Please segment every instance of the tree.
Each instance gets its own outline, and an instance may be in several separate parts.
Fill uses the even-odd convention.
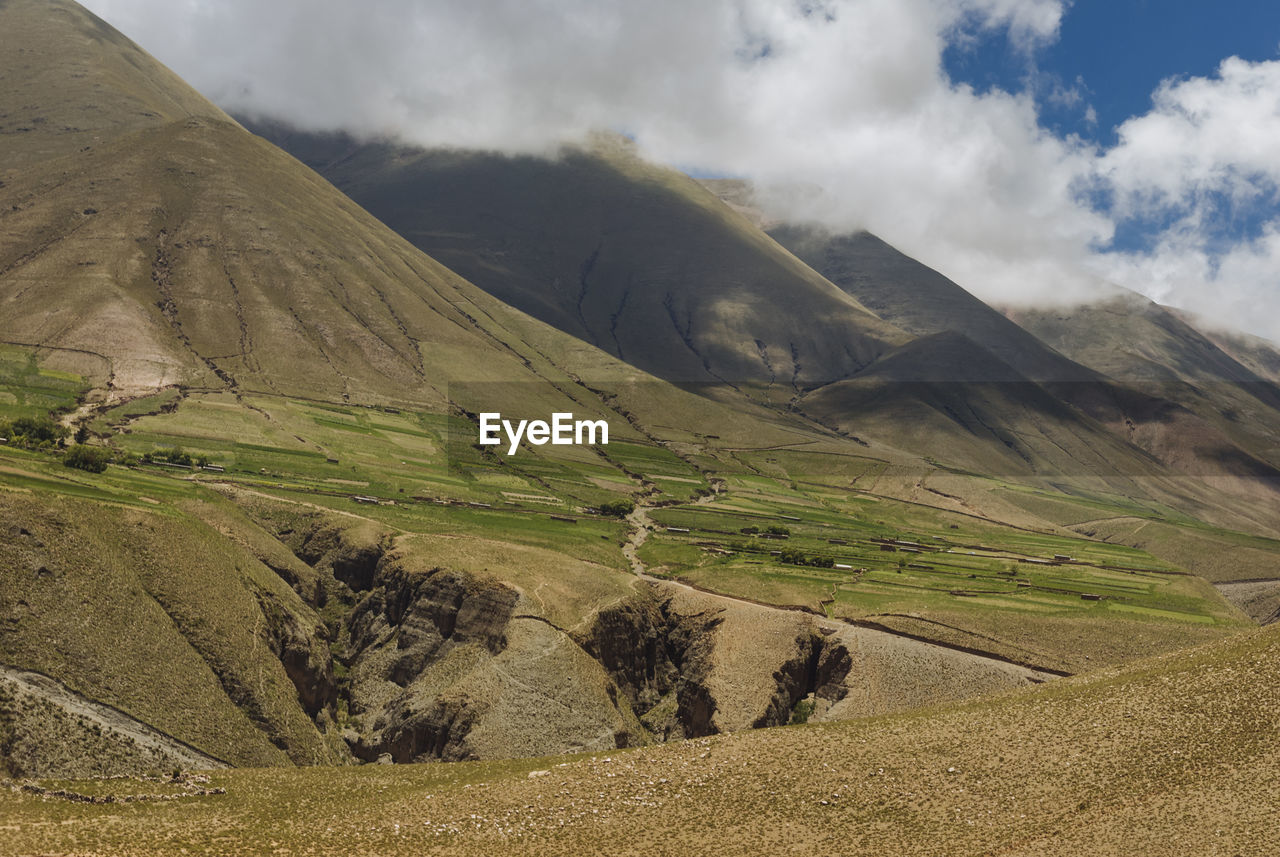
[[[108,451],[102,448],[82,445],[75,445],[66,454],[64,461],[65,466],[95,473],[100,473],[106,470],[110,457]]]
[[[31,449],[49,449],[63,442],[69,433],[65,427],[58,424],[48,417],[21,417],[11,422],[0,421],[0,436],[6,437],[13,445]]]
[[[630,514],[635,508],[634,502],[629,500],[625,500],[612,501],[603,503],[598,507],[602,515],[621,518]]]

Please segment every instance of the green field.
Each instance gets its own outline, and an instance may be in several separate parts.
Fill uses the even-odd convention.
[[[876,485],[895,485],[888,462],[806,443],[758,451],[690,436],[661,443],[630,438],[592,449],[527,447],[512,457],[474,446],[475,425],[459,415],[231,393],[192,393],[170,388],[100,411],[91,424],[100,442],[131,458],[176,447],[221,469],[213,470],[141,463],[93,476],[59,468],[46,458],[14,451],[1,479],[12,488],[136,506],[201,496],[202,486],[228,486],[310,509],[363,518],[395,533],[446,533],[529,546],[622,571],[626,524],[594,513],[594,505],[625,496],[647,505],[655,530],[638,554],[652,573],[746,600],[800,608],[832,618],[876,623],[932,638],[982,637],[988,650],[1031,650],[1043,661],[1078,669],[1088,657],[1123,658],[1129,649],[1110,638],[1080,640],[1081,628],[1110,628],[1135,640],[1196,641],[1214,628],[1237,628],[1243,619],[1185,567],[1124,544],[1084,538],[1062,527],[1083,521],[1135,517],[1181,529],[1193,525],[1168,509],[1087,491],[1064,493],[966,475],[979,491],[1010,499],[1028,514],[1028,526],[1017,526],[876,492]],[[7,351],[10,396],[41,385],[64,407],[74,401],[75,381],[47,371]],[[1263,539],[1223,533],[1267,552],[1280,549]],[[786,538],[770,538],[768,528],[785,527]]]
[[[71,410],[88,386],[87,380],[78,375],[41,366],[35,351],[14,346],[0,345],[0,419],[13,419],[21,417],[41,417],[51,412]]]

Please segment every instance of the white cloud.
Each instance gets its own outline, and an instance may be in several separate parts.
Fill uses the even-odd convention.
[[[1229,57],[1214,77],[1165,81],[1155,93],[1151,112],[1125,122],[1119,129],[1119,143],[1098,161],[1098,180],[1114,194],[1113,217],[1152,223],[1151,247],[1097,256],[1093,263],[1102,274],[1153,297],[1280,340],[1280,317],[1268,308],[1274,305],[1280,285],[1280,163],[1275,142],[1280,139],[1280,61],[1252,63]]]
[[[608,0],[366,0],[360,3],[310,0],[91,0],[88,4],[226,108],[272,115],[306,127],[396,134],[420,143],[543,153],[596,127],[625,130],[656,160],[749,176],[764,186],[792,189],[770,197],[793,213],[843,228],[867,228],[985,297],[1000,302],[1067,300],[1088,296],[1099,275],[1191,307],[1213,288],[1239,295],[1239,323],[1259,329],[1250,300],[1271,298],[1265,279],[1279,244],[1270,225],[1247,241],[1222,241],[1222,213],[1273,204],[1279,166],[1267,158],[1279,131],[1280,64],[1227,61],[1219,77],[1166,83],[1156,94],[1152,111],[1121,126],[1119,144],[1108,152],[1042,128],[1030,93],[975,92],[948,79],[941,62],[945,48],[993,31],[1003,32],[1033,66],[1035,53],[1056,38],[1067,0]],[[1162,225],[1151,252],[1107,252],[1117,223],[1130,217]],[[1057,97],[1075,99],[1086,87],[1079,81]],[[1115,207],[1098,206],[1099,192],[1110,192]]]
[[[1128,120],[1117,130],[1121,141],[1101,160],[1100,171],[1116,192],[1119,215],[1140,214],[1154,206],[1195,207],[1207,196],[1225,195],[1233,205],[1246,205],[1263,197],[1274,197],[1280,174],[1276,143],[1280,138],[1280,62],[1251,63],[1232,57],[1221,64],[1217,77],[1165,81],[1153,95],[1153,108],[1148,114]]]

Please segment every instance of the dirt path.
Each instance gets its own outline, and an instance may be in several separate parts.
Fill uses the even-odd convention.
[[[975,648],[951,644],[874,623],[833,618],[816,614],[808,610],[799,611],[750,599],[717,592],[681,581],[650,575],[638,552],[657,526],[647,514],[653,506],[640,501],[626,519],[632,525],[622,551],[636,576],[648,582],[693,593],[728,603],[789,612],[803,612],[810,616],[815,625],[828,633],[854,628],[877,635],[896,638],[929,647],[967,655],[980,660],[1004,664],[1024,672],[1027,679],[1040,682],[1063,676],[1067,673],[1015,661],[1000,655]],[[714,502],[718,495],[699,497],[694,504],[701,505]],[[831,600],[823,602],[824,608],[835,600],[834,585]]]
[[[639,549],[648,538],[652,531],[653,523],[648,514],[648,507],[638,504],[635,508],[626,518],[631,527],[626,541],[621,548],[622,552],[630,564],[633,573],[638,576],[648,578],[647,569],[638,554]]]
[[[641,499],[626,519],[631,526],[626,542],[622,545],[622,552],[630,563],[633,573],[640,577],[650,580],[661,580],[647,574],[647,568],[639,557],[638,551],[653,531],[656,526],[648,514],[649,509],[655,508]],[[698,497],[692,505],[705,505],[715,501],[719,492]]]
[[[381,524],[375,519],[369,517],[323,505],[276,495],[249,488],[239,483],[227,481],[206,481],[202,480],[202,484],[212,487],[220,487],[278,502],[291,504],[308,508],[318,511],[347,517],[362,521]]]
[[[1116,516],[1094,519],[1073,523],[1064,524],[1063,526],[1068,529],[1097,525],[1130,521],[1143,523],[1144,524],[1149,522],[1148,520],[1137,516],[1127,515]]]
[[[0,680],[15,685],[22,691],[55,706],[73,717],[82,718],[106,730],[128,738],[140,746],[158,755],[170,758],[182,767],[201,770],[230,767],[227,763],[206,754],[146,724],[115,708],[89,699],[71,690],[59,682],[41,674],[0,665]]]

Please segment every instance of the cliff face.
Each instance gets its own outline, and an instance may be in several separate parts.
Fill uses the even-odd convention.
[[[485,665],[507,648],[507,631],[520,596],[514,589],[494,581],[479,581],[463,573],[438,568],[423,574],[406,571],[394,553],[380,559],[369,591],[364,593],[349,618],[352,674],[348,709],[359,724],[351,747],[358,757],[372,762],[385,754],[398,763],[429,759],[457,760],[476,756],[466,739],[491,706],[482,696],[474,696],[441,675],[456,667],[466,674]]]
[[[601,611],[577,640],[582,649],[599,661],[652,736],[660,740],[709,734],[715,705],[703,682],[709,669],[710,633],[720,621],[716,616],[699,614],[684,616],[670,612],[669,603],[646,592]]]
[[[818,631],[810,616],[748,605],[700,593],[695,596],[678,588],[655,585],[652,590],[600,611],[578,643],[602,664],[655,740],[664,740],[791,723],[799,703],[809,698],[823,700],[829,707],[849,692],[844,682],[853,664],[843,640]]]
[[[546,615],[545,599],[529,600],[520,588],[497,577],[447,567],[416,551],[413,542],[315,520],[293,523],[283,539],[325,577],[335,603],[350,604],[337,631],[345,676],[339,686],[337,706],[344,739],[357,759],[399,762],[470,759],[612,748],[791,722],[800,701],[825,700],[824,711],[847,694],[843,682],[852,662],[843,641],[818,632],[811,616],[738,603],[659,584],[643,585],[633,594],[581,617],[574,630],[562,628]]]

